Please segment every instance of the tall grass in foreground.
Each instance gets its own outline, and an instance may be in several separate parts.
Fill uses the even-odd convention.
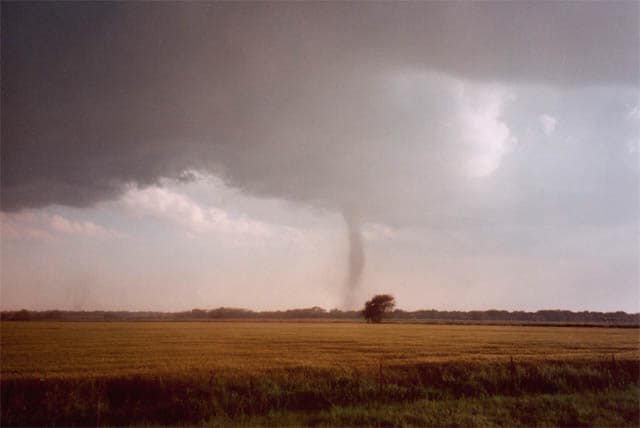
[[[460,362],[383,366],[370,370],[308,368],[304,367],[269,370],[259,374],[248,374],[210,371],[197,374],[145,374],[126,376],[85,378],[15,378],[1,380],[1,426],[27,425],[42,426],[160,424],[255,425],[493,425],[568,425],[637,426],[640,421],[638,398],[640,367],[638,360],[603,360],[598,361],[487,363]]]

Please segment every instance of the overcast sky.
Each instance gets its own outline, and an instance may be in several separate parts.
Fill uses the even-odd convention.
[[[638,2],[258,3],[2,3],[1,308],[171,310],[225,306],[270,309],[314,306],[355,308],[376,292],[394,293],[401,309],[503,309],[640,310],[640,14]]]

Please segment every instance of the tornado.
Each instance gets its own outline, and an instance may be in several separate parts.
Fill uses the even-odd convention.
[[[344,210],[343,215],[347,230],[349,246],[348,261],[348,269],[344,286],[344,308],[348,310],[354,309],[358,306],[357,295],[365,263],[365,257],[363,245],[363,239],[361,229],[361,223],[357,215],[351,211]]]

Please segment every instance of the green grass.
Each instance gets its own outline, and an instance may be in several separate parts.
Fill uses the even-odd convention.
[[[21,425],[42,426],[160,424],[300,426],[304,425],[347,426],[351,425],[402,426],[635,426],[639,425],[638,390],[640,373],[637,329],[470,326],[260,323],[2,323],[2,349],[1,372],[2,426]]]
[[[532,426],[549,427],[563,426],[568,427],[590,426],[603,427],[637,427],[640,420],[640,414],[638,410],[638,398],[640,391],[635,386],[624,390],[600,394],[593,393],[552,395],[544,394],[512,397],[508,396],[495,396],[484,398],[433,400],[418,400],[406,403],[389,403],[343,407],[335,406],[328,410],[310,413],[300,412],[273,412],[265,416],[245,417],[238,420],[222,417],[213,417],[205,424],[209,426],[227,426],[231,425],[250,426],[394,426],[402,427],[422,426],[442,426],[465,427],[471,426],[494,427],[528,427]]]

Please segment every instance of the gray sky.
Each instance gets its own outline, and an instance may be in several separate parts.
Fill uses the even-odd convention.
[[[2,3],[2,307],[177,310],[195,307],[239,306],[262,309],[307,306],[355,306],[375,292],[393,292],[404,309],[529,309],[553,308],[638,311],[640,274],[639,220],[640,62],[639,4],[635,2],[471,3]]]

